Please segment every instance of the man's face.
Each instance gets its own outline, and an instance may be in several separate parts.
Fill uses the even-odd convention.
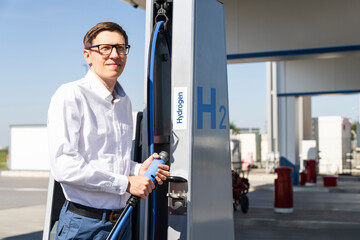
[[[127,57],[125,54],[118,54],[114,47],[109,55],[103,55],[98,52],[96,47],[92,49],[90,50],[85,49],[83,53],[86,61],[90,66],[90,69],[102,80],[106,82],[116,82],[118,77],[120,76],[124,69],[126,63]],[[108,44],[112,45],[121,44],[125,44],[125,40],[123,36],[119,32],[101,31],[92,42],[92,46],[102,44]]]

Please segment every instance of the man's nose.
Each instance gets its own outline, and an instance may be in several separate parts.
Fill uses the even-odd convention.
[[[111,52],[110,53],[110,57],[113,58],[118,58],[119,56],[118,52],[117,51],[115,46],[112,46]]]

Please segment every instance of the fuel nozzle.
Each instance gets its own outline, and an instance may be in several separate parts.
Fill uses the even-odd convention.
[[[167,161],[168,163],[169,158],[169,154],[165,151],[161,151],[159,155],[160,157],[161,158],[154,159],[151,164],[147,170],[144,174],[143,176],[149,177],[154,183],[156,182],[156,178],[155,178],[157,170],[158,170],[158,165],[161,164],[166,164]]]

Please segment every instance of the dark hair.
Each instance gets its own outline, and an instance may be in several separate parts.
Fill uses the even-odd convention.
[[[85,36],[83,41],[85,49],[91,46],[93,41],[100,32],[105,31],[109,31],[114,32],[114,31],[118,32],[123,36],[125,40],[125,44],[128,44],[128,37],[124,29],[119,25],[115,23],[111,22],[102,22],[100,23],[99,23],[88,31]]]

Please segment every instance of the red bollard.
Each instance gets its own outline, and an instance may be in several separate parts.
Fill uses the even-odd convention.
[[[305,185],[306,181],[306,174],[303,170],[301,173],[300,171],[300,184],[301,186]]]
[[[323,186],[326,187],[336,187],[337,185],[337,177],[333,175],[327,175],[323,176]]]
[[[305,185],[308,186],[315,186],[316,182],[316,161],[314,160],[305,160],[306,179],[306,181]]]
[[[277,213],[292,213],[293,211],[293,194],[292,181],[290,177],[290,173],[293,172],[293,168],[289,167],[280,167],[275,169],[275,171],[278,175],[278,177],[275,181],[274,196],[274,211]]]

